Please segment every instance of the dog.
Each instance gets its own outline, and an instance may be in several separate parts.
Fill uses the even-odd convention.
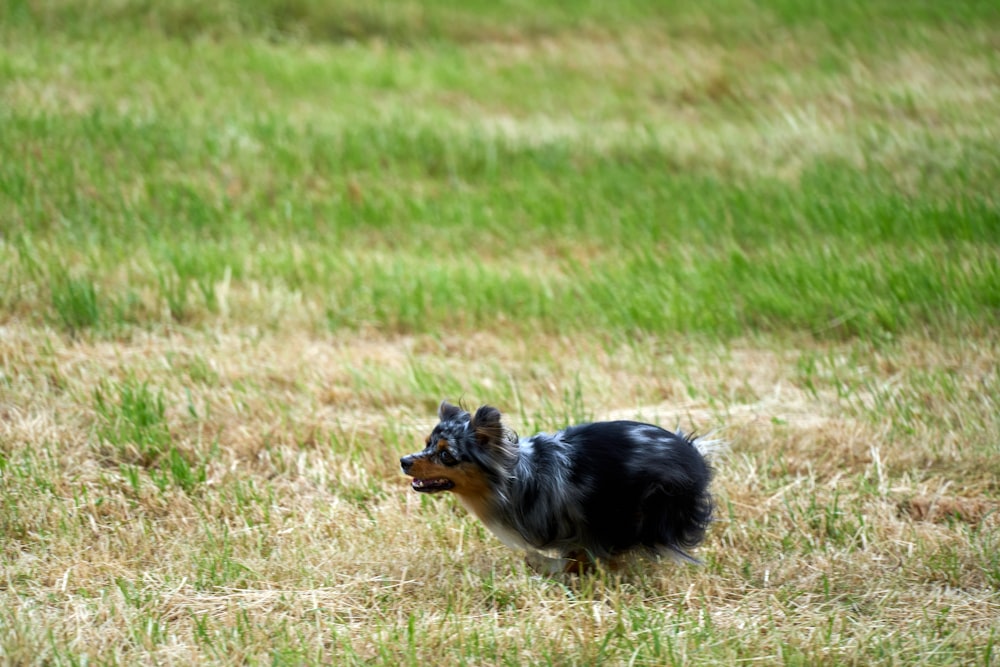
[[[701,543],[712,520],[714,502],[709,487],[713,472],[709,460],[721,442],[668,431],[652,424],[630,421],[613,421],[578,424],[552,434],[542,433],[523,439],[503,424],[500,410],[485,404],[473,414],[444,400],[438,410],[439,422],[427,438],[424,450],[400,458],[401,471],[412,478],[413,491],[432,494],[448,491],[457,495],[462,504],[507,546],[527,552],[528,565],[545,574],[584,573],[603,565],[614,569],[631,555],[670,555],[698,563],[687,551]]]

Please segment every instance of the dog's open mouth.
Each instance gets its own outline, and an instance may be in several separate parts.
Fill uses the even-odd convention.
[[[420,492],[431,493],[449,490],[454,487],[454,483],[446,478],[424,479],[415,478],[411,485],[414,490]]]

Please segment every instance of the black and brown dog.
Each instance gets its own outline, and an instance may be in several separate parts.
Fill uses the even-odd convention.
[[[614,421],[578,424],[552,434],[542,433],[521,439],[502,423],[499,409],[483,405],[474,414],[442,401],[438,423],[427,438],[425,450],[401,458],[402,471],[413,478],[412,489],[425,493],[451,491],[506,545],[529,552],[529,562],[547,573],[585,571],[599,562],[610,564],[632,553],[673,554],[692,561],[687,551],[701,542],[712,517],[713,501],[709,489],[712,473],[707,457],[721,445],[718,441],[692,437],[642,422]]]

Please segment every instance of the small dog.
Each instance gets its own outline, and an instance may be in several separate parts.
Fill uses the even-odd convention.
[[[707,458],[719,443],[671,432],[654,425],[631,421],[611,421],[575,425],[553,434],[542,433],[521,439],[501,422],[500,410],[482,405],[474,415],[445,401],[439,407],[439,422],[427,438],[425,450],[400,458],[402,472],[412,477],[412,489],[424,493],[450,491],[506,545],[527,551],[529,565],[548,574],[589,571],[598,563],[613,564],[632,553],[671,554],[698,563],[685,551],[701,542],[712,519],[713,503],[708,487],[713,474]]]

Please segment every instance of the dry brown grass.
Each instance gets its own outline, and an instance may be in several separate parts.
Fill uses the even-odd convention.
[[[557,338],[527,342],[490,336],[389,338],[367,335],[321,338],[291,331],[266,334],[235,330],[136,334],[128,341],[77,340],[15,324],[0,330],[0,511],[3,569],[0,592],[3,659],[10,663],[74,661],[182,663],[260,661],[493,663],[498,662],[731,663],[747,657],[768,662],[848,663],[981,663],[995,659],[992,644],[1000,627],[997,441],[997,341],[950,342],[911,338],[877,346],[751,341],[727,349],[687,342],[682,350],[651,339],[613,348]],[[537,578],[450,499],[417,497],[397,471],[397,457],[417,447],[441,397],[497,403],[518,430],[556,427],[568,418],[636,417],[705,430],[720,429],[733,448],[718,470],[719,519],[701,552],[704,568],[648,563],[621,577],[606,575],[563,582]],[[138,466],[108,439],[109,420],[96,408],[95,392],[143,386],[162,397],[170,445],[204,479],[183,487],[162,455]]]

